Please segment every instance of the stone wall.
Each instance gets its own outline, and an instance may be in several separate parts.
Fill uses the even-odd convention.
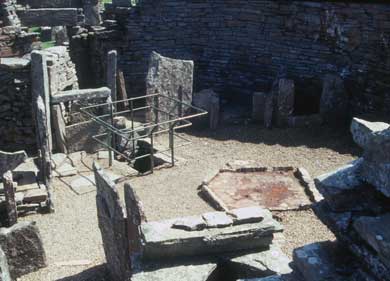
[[[31,79],[30,60],[22,58],[1,58],[0,62],[0,145],[1,149],[13,151],[22,149],[34,153],[36,152],[36,141],[34,124],[33,119],[31,88]],[[70,59],[68,52],[65,47],[55,47],[44,50],[44,52],[47,57],[50,90],[53,93],[67,89],[77,89],[78,87],[75,66]]]
[[[253,0],[245,1],[222,0],[208,1],[171,0],[163,1],[142,0],[134,8],[116,7],[107,9],[109,16],[126,25],[125,36],[130,44],[118,51],[121,55],[119,66],[124,70],[129,90],[134,96],[145,92],[144,80],[147,72],[147,60],[152,50],[172,58],[195,60],[195,91],[207,88],[212,88],[219,93],[237,96],[241,99],[248,97],[255,91],[270,91],[272,80],[279,75],[287,76],[297,81],[319,80],[327,73],[339,74],[344,80],[356,111],[374,111],[383,110],[385,102],[389,105],[390,67],[389,45],[390,25],[390,5],[382,2],[340,1],[257,1]]]

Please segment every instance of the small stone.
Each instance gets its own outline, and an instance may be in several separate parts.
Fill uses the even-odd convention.
[[[197,231],[202,230],[206,228],[206,224],[202,217],[198,216],[191,216],[193,217],[188,217],[179,219],[175,222],[173,223],[172,228],[180,229],[188,231]]]
[[[224,212],[210,212],[202,215],[203,218],[208,228],[221,228],[229,226],[233,224],[233,219],[228,215]]]
[[[260,207],[249,207],[245,208],[242,208],[229,211],[229,215],[231,215],[234,219],[234,224],[236,225],[241,224],[258,222],[262,221],[265,217],[272,217],[272,214],[267,210]]]

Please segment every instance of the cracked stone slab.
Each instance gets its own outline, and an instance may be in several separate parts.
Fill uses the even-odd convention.
[[[77,169],[70,164],[69,163],[65,163],[55,169],[53,172],[54,175],[58,177],[65,177],[72,176],[77,174]]]
[[[265,218],[262,222],[232,226],[221,228],[211,228],[198,231],[189,231],[173,228],[178,219],[144,223],[140,226],[144,245],[144,259],[150,259],[169,258],[185,256],[193,256],[206,255],[230,251],[254,249],[266,247],[271,244],[274,233],[280,232],[284,229],[278,222],[271,218]]]
[[[213,272],[216,269],[217,265],[213,263],[207,263],[205,264],[200,264],[178,265],[163,267],[158,267],[154,266],[150,269],[151,268],[147,268],[142,272],[136,273],[132,275],[131,280],[134,281],[184,281],[207,281],[210,276]]]
[[[223,212],[210,212],[202,215],[203,218],[208,228],[221,228],[229,226],[233,224],[233,219],[227,213]]]

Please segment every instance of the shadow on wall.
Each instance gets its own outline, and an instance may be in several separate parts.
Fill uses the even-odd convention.
[[[324,126],[309,128],[277,128],[270,130],[257,125],[249,124],[250,125],[228,126],[221,126],[216,130],[193,128],[187,128],[186,133],[194,136],[204,138],[211,138],[217,140],[224,141],[233,140],[245,143],[251,143],[258,144],[263,143],[269,145],[280,145],[286,147],[291,147],[306,146],[310,148],[328,148],[343,154],[360,155],[360,149],[354,143],[348,130],[344,129],[337,129]]]

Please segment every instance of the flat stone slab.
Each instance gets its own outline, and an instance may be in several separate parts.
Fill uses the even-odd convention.
[[[301,180],[297,177],[296,169],[289,167],[272,168],[260,167],[255,167],[251,168],[245,167],[233,170],[231,169],[222,169],[211,179],[203,183],[202,188],[202,192],[212,205],[219,209],[226,211],[234,209],[257,206],[272,210],[294,210],[307,207],[312,204],[307,191],[307,187],[301,184]]]
[[[288,274],[292,272],[292,270],[289,265],[291,261],[281,250],[280,248],[274,245],[270,245],[270,249],[263,251],[259,251],[255,253],[246,254],[241,256],[235,257],[230,259],[228,265],[230,269],[234,271],[236,275],[243,278],[247,278],[259,276],[265,276],[277,274],[280,275],[284,274]]]
[[[79,176],[70,183],[71,188],[78,194],[80,195],[91,192],[96,190],[96,187],[95,178],[94,174],[90,174],[86,175],[81,175]],[[106,175],[114,182],[115,182],[122,177],[117,175],[116,175],[108,171],[107,170]]]
[[[363,240],[375,250],[378,254],[383,263],[390,267],[390,213],[385,215],[376,217],[361,217],[355,220],[353,224],[354,228]]]
[[[153,222],[141,224],[141,232],[143,237],[144,249],[144,259],[151,259],[170,258],[177,257],[206,255],[230,251],[254,249],[267,247],[272,241],[274,233],[282,231],[282,226],[270,216],[260,222],[248,224],[236,225],[220,228],[207,228],[203,230],[195,231],[190,231],[178,229],[173,225],[179,220],[177,219]]]
[[[138,273],[133,274],[131,278],[132,281],[185,281],[207,281],[211,274],[216,269],[217,265],[213,263],[207,263],[205,264],[198,264],[180,265],[164,267],[159,268],[155,265],[151,268],[145,268],[145,271]]]
[[[190,231],[202,230],[206,228],[207,227],[206,223],[202,217],[200,216],[195,216],[191,217],[188,217],[179,219],[173,223],[172,227],[178,229],[180,229]]]
[[[266,217],[270,215],[268,210],[266,210],[260,207],[248,207],[246,208],[245,208],[230,210],[229,213],[234,219],[234,224],[239,225],[237,224],[253,223],[260,222]]]
[[[5,152],[0,150],[0,175],[2,175],[9,170],[12,171],[27,159],[27,155],[25,151],[9,152]]]
[[[5,67],[12,70],[19,69],[27,67],[30,63],[30,60],[22,58],[0,58],[0,65],[1,67]]]
[[[233,224],[233,219],[228,215],[224,212],[210,212],[202,215],[203,218],[208,228],[216,228],[225,227],[229,226]]]

